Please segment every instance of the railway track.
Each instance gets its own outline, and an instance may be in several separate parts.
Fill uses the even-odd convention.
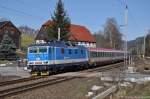
[[[44,80],[37,82],[27,84],[18,86],[16,87],[14,87],[3,89],[0,90],[0,99],[10,95],[14,95],[19,93],[22,92],[29,90],[31,90],[35,88],[37,88],[48,85],[51,85],[63,82],[68,80],[75,79],[75,77],[56,77],[58,78],[47,79],[49,80]]]
[[[26,91],[31,90],[37,88],[39,88],[43,86],[56,84],[59,83],[70,80],[81,77],[83,76],[78,75],[78,73],[77,71],[77,75],[71,76],[60,77],[52,76],[48,77],[46,76],[42,77],[40,76],[28,78],[21,79],[5,82],[1,82],[0,85],[0,99],[7,96],[12,95],[13,95]],[[120,67],[123,62],[119,63],[103,66],[105,67],[99,67],[91,69],[80,71],[80,73],[83,72],[97,72],[111,70],[111,69]]]
[[[24,78],[13,80],[8,81],[0,82],[0,86],[7,86],[13,84],[24,82],[31,81],[31,80],[35,80],[43,78],[42,76],[35,76],[37,77]]]
[[[123,64],[125,62],[119,62],[121,63],[117,63],[104,66],[98,67],[95,68],[82,71],[80,72],[100,72],[110,70],[116,68],[120,68]]]

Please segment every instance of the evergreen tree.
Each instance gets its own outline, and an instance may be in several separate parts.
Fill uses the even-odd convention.
[[[14,58],[16,55],[16,47],[13,41],[10,37],[8,33],[4,33],[4,35],[2,41],[0,45],[0,58],[3,59]]]
[[[70,20],[67,14],[66,15],[66,11],[64,9],[64,5],[61,0],[59,0],[56,6],[56,8],[54,12],[54,15],[50,18],[52,18],[52,24],[49,26],[48,31],[48,36],[49,40],[56,40],[58,37],[58,28],[60,28],[60,39],[63,40],[68,40],[68,38],[70,30],[69,31],[70,27]]]

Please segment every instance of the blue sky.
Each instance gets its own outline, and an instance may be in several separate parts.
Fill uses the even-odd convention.
[[[65,8],[70,17],[73,24],[77,24],[86,26],[92,33],[94,33],[100,30],[102,30],[107,18],[114,17],[117,21],[119,26],[124,24],[124,13],[125,7],[124,0],[63,0],[64,4],[65,4]],[[43,23],[50,19],[51,15],[53,12],[56,5],[57,0],[0,0],[0,17],[4,17],[12,21],[16,26],[25,25],[29,26],[35,29],[39,29]],[[126,0],[128,5],[129,10],[128,17],[128,27],[126,32],[124,27],[120,28],[121,30],[127,38],[129,40],[135,39],[136,37],[145,35],[147,30],[150,29],[150,8],[149,3],[150,5],[150,0]]]

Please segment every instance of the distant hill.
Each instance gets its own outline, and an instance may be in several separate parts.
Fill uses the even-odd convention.
[[[36,30],[31,28],[27,26],[22,26],[18,27],[18,28],[22,34],[23,35],[30,35],[34,37],[36,36],[39,30]]]
[[[144,45],[144,37],[139,37],[134,40],[128,41],[128,45],[127,43],[128,47],[128,50],[132,52],[132,54],[136,55],[134,54],[142,55],[143,53],[143,51],[144,47],[143,49]]]
[[[27,26],[22,26],[18,27],[18,28],[22,34],[21,43],[21,47],[22,51],[27,52],[27,48],[29,45],[34,43],[35,41],[35,39],[34,39],[36,36],[39,30],[36,30],[31,28]]]

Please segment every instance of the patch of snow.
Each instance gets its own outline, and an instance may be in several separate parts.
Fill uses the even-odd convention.
[[[91,89],[93,91],[99,90],[100,89],[104,87],[102,86],[98,86],[94,85]]]
[[[131,83],[127,82],[122,83],[120,85],[124,87],[129,86],[131,86]]]
[[[11,65],[14,63],[9,63]]]
[[[95,94],[92,92],[87,92],[89,93],[85,96],[89,97]]]
[[[27,71],[28,70],[27,67],[23,67],[25,68],[23,69]]]
[[[6,64],[0,64],[1,67],[6,66]]]

